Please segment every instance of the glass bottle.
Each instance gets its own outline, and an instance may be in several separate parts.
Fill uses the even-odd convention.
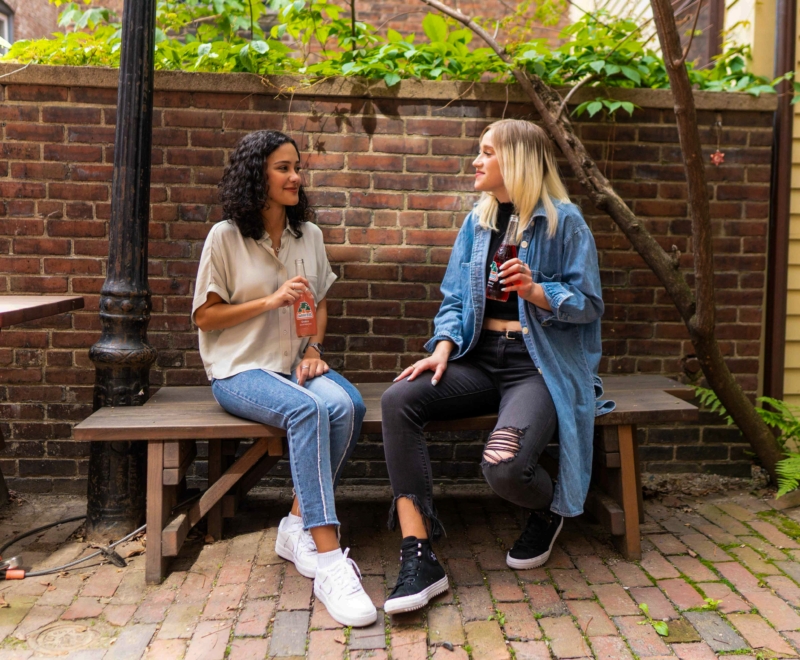
[[[316,308],[314,299],[310,289],[306,288],[304,292],[294,303],[294,316],[296,328],[297,337],[306,337],[315,335],[317,332]],[[306,278],[306,274],[303,259],[295,259],[296,271],[296,275]]]
[[[517,257],[517,247],[516,243],[519,218],[516,214],[510,216],[508,226],[504,237],[491,262],[486,291],[486,298],[502,302],[506,302],[511,294],[507,291],[503,291],[503,285],[500,281],[500,268],[502,264],[509,260]]]

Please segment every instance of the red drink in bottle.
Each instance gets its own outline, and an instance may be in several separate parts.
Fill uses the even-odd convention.
[[[509,260],[517,257],[517,251],[516,238],[519,219],[517,215],[511,215],[506,233],[492,260],[490,267],[486,291],[486,298],[502,302],[506,302],[510,296],[510,292],[502,290],[504,285],[500,283],[500,268],[502,264]]]
[[[302,337],[314,336],[317,332],[317,325],[315,303],[310,289],[306,289],[304,293],[294,302],[294,314],[297,336]],[[306,277],[303,259],[296,259],[296,272],[298,276]]]

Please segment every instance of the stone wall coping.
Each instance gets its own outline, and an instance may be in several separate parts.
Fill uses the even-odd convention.
[[[177,71],[157,71],[155,75],[155,90],[160,91],[265,94],[325,97],[374,98],[445,101],[453,100],[527,103],[528,99],[521,91],[518,85],[507,86],[499,83],[473,83],[458,81],[430,81],[404,80],[389,89],[382,81],[340,77],[310,84],[304,78],[288,76],[260,76],[244,73],[200,73]],[[21,68],[20,63],[4,62],[0,64],[0,85],[12,84],[112,88],[118,87],[118,70],[110,68],[33,65]],[[773,112],[777,106],[777,94],[767,94],[757,97],[744,93],[714,92],[699,91],[694,93],[697,110],[724,111],[754,111]],[[617,100],[633,102],[642,108],[671,109],[674,104],[670,91],[666,89],[581,88],[570,101],[571,106],[605,95]]]

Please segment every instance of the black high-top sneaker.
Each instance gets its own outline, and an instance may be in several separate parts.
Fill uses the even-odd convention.
[[[516,569],[529,569],[539,567],[546,563],[551,553],[553,545],[563,526],[563,517],[555,513],[547,511],[533,511],[524,530],[507,555],[507,566]]]
[[[433,597],[448,590],[449,586],[447,575],[432,550],[428,539],[418,539],[412,536],[403,539],[401,547],[401,566],[396,585],[384,605],[385,612],[392,614],[411,611],[424,607]]]

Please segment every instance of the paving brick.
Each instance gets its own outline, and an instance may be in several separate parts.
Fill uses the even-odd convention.
[[[109,598],[113,596],[124,576],[124,570],[114,566],[107,565],[101,567],[87,580],[83,589],[80,594],[86,597]]]
[[[511,639],[532,640],[541,640],[542,634],[540,629],[527,602],[521,603],[508,603],[504,604],[500,607],[505,619],[504,630],[507,638]]]
[[[265,634],[275,610],[275,602],[270,600],[258,600],[256,601],[248,601],[239,616],[234,631],[234,636],[239,637],[263,636]]]
[[[594,656],[597,660],[633,660],[633,656],[622,638],[618,636],[603,636],[590,638],[591,643]]]
[[[59,619],[65,608],[62,606],[42,606],[37,604],[30,609],[25,617],[19,624],[14,631],[14,637],[20,640],[25,640],[30,633],[39,629]]]
[[[190,572],[187,576],[180,588],[176,597],[176,602],[187,604],[204,604],[208,598],[213,587],[213,577],[208,576],[201,573],[194,572]]]
[[[730,552],[738,558],[752,571],[757,574],[777,575],[780,574],[779,568],[764,561],[760,555],[749,546],[732,548]]]
[[[697,642],[693,643],[673,644],[671,647],[680,660],[717,660],[717,657],[713,650],[705,642]]]
[[[800,629],[800,616],[787,604],[777,596],[765,589],[743,591],[742,595],[757,608],[760,614],[765,618],[779,631]]]
[[[740,536],[739,540],[751,547],[764,556],[769,560],[780,561],[786,560],[787,556],[785,552],[780,550],[767,541],[755,536]]]
[[[571,530],[567,527],[567,531],[563,532],[559,539],[559,544],[564,547],[568,555],[575,557],[584,555],[586,556],[594,554],[594,549],[590,542],[583,535]]]
[[[794,649],[760,616],[756,614],[731,614],[727,617],[753,649],[766,650],[787,656],[796,656]]]
[[[458,597],[461,605],[462,615],[465,622],[477,620],[486,620],[488,616],[493,614],[494,610],[490,594],[486,587],[463,587],[458,590]]]
[[[726,545],[735,544],[739,541],[735,535],[727,531],[714,524],[709,523],[704,525],[695,525],[695,529],[708,537],[715,543],[719,545]]]
[[[187,645],[186,641],[182,639],[157,639],[149,646],[143,660],[172,660],[183,657],[185,653]]]
[[[305,642],[309,624],[310,615],[309,611],[295,610],[293,611],[278,611],[275,616],[269,649],[270,656],[296,656],[305,655]]]
[[[624,587],[645,587],[654,585],[651,579],[635,564],[627,562],[619,562],[611,566],[612,570]]]
[[[231,645],[231,650],[227,660],[263,660],[266,656],[269,643],[269,639],[234,639]],[[176,658],[181,656],[172,656]]]
[[[115,643],[104,656],[104,660],[141,660],[156,631],[156,624],[133,624],[124,628],[116,639]]]
[[[717,580],[718,576],[697,559],[689,556],[672,556],[668,559],[679,571],[690,579],[696,582]]]
[[[160,628],[158,634],[158,639],[174,639],[179,638],[186,639],[190,639],[199,621],[203,610],[202,606],[191,603],[175,603],[170,608],[167,615]]]
[[[527,583],[549,582],[549,577],[545,568],[538,568],[523,570],[516,570],[514,571],[522,582]]]
[[[286,577],[282,588],[278,606],[282,610],[297,610],[310,608],[310,601],[313,589],[313,581],[307,578],[302,577]]]
[[[601,557],[593,555],[576,557],[574,561],[579,570],[583,573],[587,581],[592,584],[599,584],[615,582],[615,577],[604,563]]]
[[[634,654],[640,658],[646,658],[656,656],[667,656],[671,654],[669,648],[661,639],[651,625],[638,625],[646,619],[641,616],[621,616],[614,618],[614,622],[627,641]]]
[[[505,643],[501,629],[497,621],[491,621],[476,621],[465,624],[465,629],[468,641],[472,649],[473,657],[489,660],[509,660],[510,655]]]
[[[511,643],[511,646],[514,650],[516,660],[550,660],[550,654],[546,642],[526,641],[528,642],[516,641]]]
[[[463,644],[465,639],[461,621],[461,617],[457,607],[450,605],[446,606],[431,608],[428,614],[428,623],[429,635],[431,644],[434,644],[447,641],[455,645],[459,645]]]
[[[580,658],[592,655],[582,635],[575,625],[571,617],[567,616],[540,619],[540,623],[546,637],[550,639],[550,646],[553,653],[558,659],[571,658]]]
[[[638,587],[630,590],[630,594],[635,599],[638,604],[646,603],[649,609],[650,616],[655,619],[661,620],[666,619],[676,619],[680,616],[658,587]]]
[[[775,563],[784,573],[794,579],[795,582],[800,582],[800,563],[793,561],[782,561]]]
[[[561,592],[561,597],[565,599],[587,599],[593,597],[592,589],[588,586],[579,571],[575,569],[552,569],[551,574],[557,586],[558,591]]]
[[[222,660],[225,654],[230,634],[231,622],[216,620],[207,620],[199,623],[190,641],[185,660]],[[302,644],[305,649],[305,631],[303,631]]]
[[[202,618],[207,619],[230,619],[236,616],[246,585],[238,584],[233,585],[215,586],[212,590],[203,613]]]
[[[104,606],[95,598],[86,598],[80,597],[65,611],[61,618],[65,620],[71,620],[89,618],[96,618],[102,613]]]
[[[338,630],[322,630],[309,632],[309,640],[308,657],[321,660],[343,660],[346,650],[344,643],[344,636],[342,632]]]
[[[701,641],[701,638],[694,627],[686,619],[677,619],[669,622],[668,635],[662,639],[668,644],[692,643]]]
[[[656,551],[644,552],[640,562],[641,566],[649,575],[658,580],[669,578],[678,577],[679,573],[661,554]]]
[[[736,589],[740,591],[751,589],[757,589],[760,587],[759,580],[750,572],[738,563],[733,562],[727,563],[714,564],[714,568],[726,579],[733,584]]]
[[[628,593],[618,584],[606,584],[602,585],[594,585],[592,588],[604,609],[610,616],[627,615],[633,615],[639,612],[639,609],[630,597]]]
[[[522,589],[519,585],[516,576],[513,572],[506,569],[502,571],[491,571],[487,573],[489,585],[493,598],[499,602],[515,602],[523,600],[525,596]]]
[[[329,629],[337,629],[342,628],[342,625],[333,619],[325,606],[320,600],[316,599],[313,605],[310,624],[310,628]]]
[[[350,636],[349,645],[351,652],[354,650],[379,649],[386,649],[386,634],[383,617],[380,612],[378,618],[371,626],[356,628],[352,628]]]
[[[243,584],[247,582],[251,571],[251,564],[241,564],[243,563],[232,564],[226,563],[220,570],[217,580],[217,585],[236,584]]]
[[[476,552],[477,561],[483,571],[509,570],[506,561],[506,551],[495,545],[481,549]]]
[[[143,570],[133,570],[126,569],[122,580],[111,599],[110,604],[121,605],[130,605],[134,604],[138,606],[144,597],[146,592],[145,576]]]
[[[391,636],[391,652],[393,660],[426,660],[428,654],[427,652],[426,635],[424,630],[413,629],[409,628],[401,628],[392,631]]]
[[[672,602],[681,610],[705,606],[704,598],[688,583],[682,578],[674,578],[676,579],[661,580],[658,584],[666,593]]]
[[[708,504],[702,504],[698,510],[701,515],[712,523],[731,534],[737,535],[748,534],[748,529],[742,523],[715,506]]]
[[[568,603],[569,610],[575,618],[579,628],[584,635],[590,637],[616,635],[617,633],[615,626],[597,602],[585,600],[573,600]]]
[[[765,579],[767,583],[781,598],[795,607],[800,607],[800,588],[791,580],[783,576],[771,576]]]
[[[549,558],[544,567],[551,569],[558,568],[564,568],[566,569],[575,567],[570,557],[560,545],[555,545],[552,550]]]
[[[383,650],[354,650],[350,656],[351,660],[390,660],[387,652]],[[449,658],[445,660],[468,660],[468,655],[461,649],[457,649],[458,653],[452,658]],[[437,660],[444,660],[444,656],[437,653],[443,649],[437,649],[437,650],[433,657]],[[444,650],[444,653],[449,653],[448,651]]]
[[[540,585],[528,584],[525,588],[533,612],[545,616],[559,616],[567,613],[566,604],[560,598],[554,588],[550,585]]]
[[[664,555],[676,555],[685,554],[687,551],[687,547],[672,534],[652,534],[645,537],[654,544],[657,549]]]
[[[248,582],[247,599],[258,599],[278,595],[282,570],[281,566],[261,566],[255,565],[252,570]]]
[[[114,605],[108,604],[103,611],[103,616],[108,623],[114,626],[121,627],[127,625],[133,616],[137,608],[136,605]]]
[[[778,548],[795,549],[800,549],[800,545],[797,541],[778,530],[775,526],[768,522],[763,520],[755,520],[748,523],[754,530],[772,544]]]
[[[715,506],[732,517],[742,522],[748,522],[756,519],[755,512],[743,507],[735,502],[714,502]]]
[[[692,533],[681,536],[681,541],[685,544],[700,557],[705,560],[714,562],[731,561],[732,559],[724,550],[708,539],[705,535],[698,533]]]
[[[65,576],[50,576],[46,579],[55,589],[48,589],[37,601],[37,605],[58,606],[69,606],[74,599],[83,583],[78,574],[73,574]]]
[[[164,620],[167,610],[172,603],[176,596],[176,592],[162,587],[150,593],[135,612],[134,619],[136,622],[147,623],[159,623]]]
[[[737,651],[748,647],[743,638],[737,633],[715,612],[687,612],[684,616],[697,630],[705,642],[716,652],[726,652]]]
[[[739,596],[732,591],[725,583],[701,583],[697,586],[702,590],[706,597],[718,601],[722,601],[717,608],[723,613],[738,612],[745,612],[750,610],[750,606]]]
[[[455,584],[461,586],[468,586],[481,585],[484,583],[483,576],[477,563],[473,559],[459,558],[448,559],[447,564],[449,574]]]

